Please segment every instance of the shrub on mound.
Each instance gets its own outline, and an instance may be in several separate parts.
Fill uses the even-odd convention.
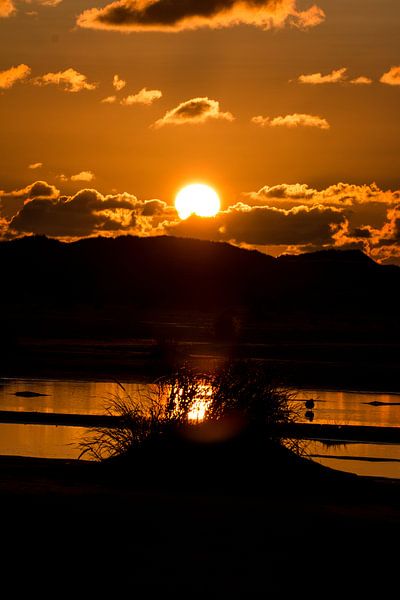
[[[192,474],[197,478],[203,473],[208,476],[244,475],[260,468],[260,464],[279,470],[281,463],[296,460],[287,448],[287,442],[282,436],[282,426],[293,421],[296,416],[293,393],[275,381],[262,363],[255,361],[232,361],[213,371],[200,373],[186,364],[172,374],[159,380],[134,397],[128,395],[120,383],[121,394],[114,396],[106,411],[119,417],[117,427],[93,429],[81,445],[81,456],[133,465],[136,473],[148,467],[149,463],[162,475],[170,477],[172,472],[190,478]]]

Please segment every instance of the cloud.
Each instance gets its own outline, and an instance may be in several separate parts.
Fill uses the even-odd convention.
[[[175,32],[203,28],[220,28],[237,26],[241,24],[250,25],[264,29],[278,28],[288,25],[300,28],[306,28],[316,26],[324,20],[324,12],[315,4],[304,10],[299,10],[297,0],[201,0],[181,0],[174,2],[170,0],[119,0],[110,3],[100,9],[94,8],[86,10],[78,17],[77,24],[84,28],[110,30],[129,32],[151,31]]]
[[[160,90],[147,90],[146,88],[142,88],[138,93],[134,95],[130,95],[126,97],[121,100],[120,104],[126,106],[130,106],[136,104],[141,104],[150,105],[156,100],[161,98],[163,94]]]
[[[57,198],[60,192],[55,186],[51,185],[44,181],[38,180],[24,188],[8,192],[0,190],[0,216],[10,219],[12,217],[22,208],[25,202],[35,198]]]
[[[4,17],[8,17],[12,15],[16,11],[15,4],[13,0],[0,0],[0,18]],[[48,6],[52,7],[56,6],[62,2],[62,0],[25,0],[26,3],[29,4],[33,1],[37,4],[45,6]],[[30,14],[32,13],[27,13]]]
[[[0,0],[0,18],[4,17],[3,18],[11,16],[14,13],[15,9],[14,3],[10,0]]]
[[[322,75],[320,72],[307,75],[300,75],[298,79],[299,82],[305,84],[311,84],[315,85],[322,84],[336,83],[344,81],[346,77],[347,68],[344,67],[336,70],[333,70],[330,74]]]
[[[155,122],[153,128],[159,128],[169,124],[175,125],[190,124],[200,124],[212,119],[218,119],[230,121],[234,120],[233,115],[229,112],[221,112],[219,102],[205,97],[200,97],[191,99],[180,104],[176,107],[169,111],[160,119]]]
[[[29,75],[31,71],[30,67],[24,64],[19,65],[2,71],[0,71],[0,89],[8,89],[12,87],[17,81],[21,81],[25,79]]]
[[[243,243],[253,245],[302,245],[312,243],[322,245],[332,243],[333,225],[337,225],[345,221],[345,215],[339,210],[331,207],[315,206],[311,207],[303,206],[293,208],[289,210],[274,208],[266,206],[255,206],[251,207],[246,204],[239,203],[221,212],[213,218],[205,219],[193,216],[186,220],[165,227],[169,234],[192,237],[199,237],[216,240],[229,241],[238,244]]]
[[[305,184],[282,184],[274,186],[265,186],[257,192],[251,192],[243,195],[243,202],[251,206],[261,206],[289,210],[306,206],[310,208],[321,206],[339,211],[343,215],[343,220],[337,223],[332,223],[332,238],[330,246],[325,244],[319,246],[314,243],[314,249],[321,249],[325,247],[354,248],[361,249],[376,260],[382,262],[400,262],[400,241],[398,237],[398,224],[400,201],[400,190],[382,190],[375,183],[362,185],[343,183],[338,183],[321,190],[315,189]],[[301,245],[284,248],[284,252],[300,252],[307,249]]]
[[[35,78],[32,82],[36,85],[43,86],[52,84],[57,85],[62,85],[64,90],[64,91],[73,93],[85,90],[93,90],[97,87],[97,83],[89,83],[86,76],[72,68],[55,73],[48,73],[40,77]]]
[[[158,227],[161,220],[176,215],[176,211],[160,200],[140,201],[133,195],[127,193],[104,196],[95,189],[83,189],[72,196],[44,197],[31,199],[25,203],[21,209],[11,220],[9,224],[9,234],[32,233],[64,238],[77,238],[95,235],[118,235],[122,233],[134,233],[144,235],[153,235],[163,232]]]
[[[36,0],[36,2],[40,4],[45,6],[49,6],[53,7],[58,5],[63,1],[61,0]]]
[[[400,202],[400,191],[382,190],[374,183],[370,184],[358,185],[340,182],[321,190],[317,190],[305,184],[281,184],[273,186],[266,185],[256,192],[250,192],[242,195],[243,201],[251,205],[261,205],[289,209],[296,206],[303,205],[309,206],[318,205],[339,208],[346,211],[352,223],[355,227],[365,224],[370,224],[377,227],[382,225],[386,217],[387,210]]]
[[[360,85],[369,85],[373,83],[372,79],[368,77],[362,76],[358,76],[360,77],[355,78],[350,81],[351,84]]]
[[[286,127],[290,128],[305,127],[314,127],[322,129],[329,129],[330,125],[326,119],[319,116],[295,113],[284,116],[278,116],[273,118],[260,116],[256,116],[251,119],[253,123],[262,127]]]
[[[117,98],[115,95],[111,95],[113,96],[109,96],[102,99],[101,102],[102,103],[112,104],[116,102]]]
[[[381,76],[380,81],[382,83],[394,86],[400,85],[400,66],[393,66],[385,73]]]
[[[57,177],[60,181],[65,182],[71,181],[74,182],[88,182],[92,181],[95,177],[94,173],[90,171],[82,171],[78,173],[73,175],[69,177],[64,174],[57,175]]]
[[[335,242],[335,246],[341,248],[352,248],[356,247],[362,250],[376,260],[382,263],[392,263],[400,265],[400,204],[387,209],[385,222],[379,228],[368,225],[360,226],[362,227],[351,228],[349,222],[341,224],[337,229],[333,236]]]
[[[120,78],[118,74],[115,74],[113,78],[113,87],[118,91],[122,90],[126,85],[126,81]]]
[[[29,164],[28,167],[29,169],[34,170],[42,167],[43,165],[43,163],[41,162],[37,162],[35,163]]]
[[[78,182],[88,182],[92,181],[95,177],[94,173],[90,171],[83,171],[79,173],[74,175],[70,176],[71,181]]]
[[[136,199],[133,197],[103,196],[93,189],[83,189],[73,197],[61,196],[56,199],[34,199],[26,203],[20,211],[11,221],[9,228],[14,231],[49,235],[54,236],[84,236],[103,231],[120,231],[132,227],[132,212]]]

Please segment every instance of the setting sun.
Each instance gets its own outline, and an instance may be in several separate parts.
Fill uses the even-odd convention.
[[[180,218],[184,220],[193,214],[202,217],[211,217],[217,214],[220,209],[220,200],[216,191],[208,185],[195,183],[187,186],[180,190],[175,199],[175,206]]]

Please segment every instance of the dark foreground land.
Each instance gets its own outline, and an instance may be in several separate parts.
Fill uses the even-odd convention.
[[[400,530],[400,482],[343,475],[316,466],[298,476],[270,477],[268,465],[259,473],[256,486],[239,478],[227,483],[223,476],[211,486],[199,482],[188,472],[177,476],[139,477],[133,472],[128,476],[95,463],[2,457],[0,461],[0,491],[2,522],[2,584],[11,576],[15,589],[44,594],[72,593],[78,597],[112,594],[113,598],[127,594],[133,598],[167,597],[238,598],[278,598],[288,593],[305,594],[313,598],[335,595],[345,598],[357,593],[378,593],[381,598],[396,597],[398,545]],[[174,474],[174,464],[165,469]]]
[[[184,463],[161,456],[162,463],[144,469],[134,464],[127,470],[83,462],[0,457],[1,549],[1,582],[5,591],[9,579],[12,585],[10,595],[125,598],[201,598],[205,599],[307,597],[357,598],[374,594],[384,599],[398,596],[398,545],[400,537],[400,482],[339,474],[315,464],[282,471],[265,461],[242,460],[212,463],[214,475],[211,482],[201,461],[194,466],[183,452]],[[1,297],[0,376],[27,377],[154,378],[188,358],[198,366],[234,358],[254,358],[262,360],[291,386],[398,390],[400,268],[378,265],[359,252],[326,252],[276,259],[223,244],[166,238],[146,240],[127,237],[114,240],[88,240],[67,245],[43,238],[28,238],[0,244],[0,258],[5,284]]]

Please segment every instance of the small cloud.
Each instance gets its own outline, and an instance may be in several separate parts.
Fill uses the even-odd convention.
[[[316,5],[312,5],[304,10],[299,9],[297,0],[209,0],[202,2],[195,0],[187,0],[176,2],[169,0],[117,0],[109,3],[101,9],[94,8],[86,10],[77,18],[77,25],[84,28],[119,31],[124,32],[147,32],[151,31],[174,32],[204,28],[218,29],[232,27],[239,25],[251,25],[266,30],[274,28],[281,28],[287,25],[303,29],[318,25],[326,18],[323,10]]]
[[[12,0],[0,0],[0,18],[5,18],[10,16],[15,12],[15,8],[14,4]]]
[[[35,163],[29,164],[28,167],[29,169],[33,170],[41,168],[43,165],[43,163],[41,162],[37,162]]]
[[[44,6],[49,6],[53,7],[58,5],[63,1],[61,0],[36,0],[38,4],[40,4]]]
[[[52,84],[55,85],[60,85],[64,86],[64,91],[73,93],[85,90],[94,90],[97,86],[97,84],[88,82],[86,76],[72,68],[55,73],[48,73],[40,77],[35,78],[33,82],[36,85],[43,86]]]
[[[111,95],[111,96],[106,97],[101,100],[101,103],[105,103],[110,104],[115,103],[117,98],[116,97],[115,95]]]
[[[126,85],[126,81],[120,78],[118,74],[115,74],[113,78],[113,87],[118,91],[122,90]]]
[[[24,64],[19,65],[2,71],[0,71],[0,89],[8,89],[12,87],[16,82],[24,80],[30,73],[31,71],[30,67]]]
[[[320,73],[315,73],[307,75],[300,75],[298,79],[299,82],[305,84],[311,84],[315,85],[322,84],[336,83],[344,81],[346,77],[347,68],[343,67],[343,68],[337,70],[333,70],[331,73],[324,75]]]
[[[156,100],[160,99],[162,96],[162,92],[159,90],[147,90],[146,88],[142,88],[138,93],[134,95],[130,95],[122,99],[120,103],[125,106],[130,106],[136,104],[141,104],[150,105]]]
[[[328,121],[324,118],[314,115],[294,113],[284,116],[278,116],[273,118],[260,116],[253,117],[251,120],[253,123],[262,127],[286,127],[290,128],[303,127],[314,127],[326,130],[330,128]]]
[[[76,182],[88,182],[92,181],[95,177],[94,173],[90,171],[83,171],[79,173],[70,177],[70,180]]]
[[[221,112],[219,102],[205,97],[199,97],[186,101],[169,111],[160,119],[155,122],[153,128],[159,128],[169,124],[175,125],[190,124],[201,124],[211,119],[218,119],[230,121],[234,121],[234,116],[229,112]]]
[[[373,83],[372,79],[368,77],[362,76],[360,76],[356,78],[351,80],[350,82],[351,84],[360,85],[369,85]]]
[[[380,82],[386,84],[393,86],[397,86],[400,85],[400,66],[393,66],[385,73],[384,73],[380,79]]]

